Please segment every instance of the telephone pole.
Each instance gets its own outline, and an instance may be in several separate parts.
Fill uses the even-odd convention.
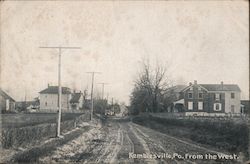
[[[108,85],[108,83],[97,83],[102,85],[102,100],[104,100],[104,89],[105,85]]]
[[[91,121],[93,117],[94,103],[93,96],[94,82],[94,78],[95,74],[101,74],[101,72],[85,72],[88,73],[92,74],[92,79],[91,94],[91,110],[90,119]]]
[[[62,92],[61,81],[61,54],[63,49],[80,49],[80,47],[60,47],[62,46],[54,47],[49,47],[45,46],[47,47],[38,47],[40,48],[53,49],[57,49],[59,50],[58,57],[59,55],[58,60],[58,116],[57,131],[57,137],[61,137],[60,135],[60,131],[61,117],[62,109],[61,96]]]

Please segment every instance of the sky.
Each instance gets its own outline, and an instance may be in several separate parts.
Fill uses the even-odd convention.
[[[196,80],[202,84],[218,84],[222,81],[226,84],[238,84],[242,91],[241,99],[249,99],[249,5],[247,1],[223,1],[102,1],[7,1],[1,2],[0,30],[1,34],[0,39],[0,86],[17,101],[24,100],[25,96],[30,100],[38,96],[38,92],[46,88],[48,84],[57,86],[58,70],[58,50],[52,49],[41,49],[40,46],[75,46],[82,48],[78,50],[62,50],[62,85],[76,90],[91,89],[91,75],[85,72],[98,71],[103,73],[95,75],[95,91],[100,91],[102,82],[109,83],[105,87],[105,96],[112,97],[117,101],[129,103],[129,99],[133,86],[133,81],[137,76],[142,60],[148,58],[153,64],[158,62],[167,67],[168,73],[174,84],[187,84]]]

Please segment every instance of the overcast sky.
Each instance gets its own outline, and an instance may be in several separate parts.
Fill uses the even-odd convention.
[[[40,46],[80,46],[81,50],[64,50],[62,56],[62,84],[73,89],[81,90],[87,86],[90,90],[91,76],[84,72],[93,71],[101,71],[102,75],[96,75],[96,83],[101,82],[110,83],[104,88],[109,94],[109,98],[113,97],[118,100],[128,102],[133,85],[133,81],[139,68],[140,62],[144,58],[149,58],[152,62],[159,61],[163,64],[167,65],[169,73],[175,84],[186,84],[197,79],[198,83],[216,84],[222,81],[226,84],[238,84],[242,91],[242,99],[249,99],[249,34],[248,1],[158,1],[154,2],[148,1],[120,1],[116,2],[112,1],[41,1],[6,1],[1,3],[1,80],[1,87],[17,100],[23,100],[26,92],[28,100],[38,96],[38,92],[46,88],[48,83],[52,85],[57,85],[58,50],[39,49]],[[96,89],[100,90],[102,85],[95,85]]]

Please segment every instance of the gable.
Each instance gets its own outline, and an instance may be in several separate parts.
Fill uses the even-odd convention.
[[[199,84],[191,84],[193,85],[188,86],[181,91],[184,92],[191,88],[192,87],[194,87],[196,85],[196,87],[200,87],[202,89],[206,91],[209,91],[207,89]]]
[[[16,101],[5,92],[0,88],[0,94],[4,99],[8,99],[12,101]]]

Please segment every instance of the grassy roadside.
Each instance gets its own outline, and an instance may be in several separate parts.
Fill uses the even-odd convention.
[[[189,140],[200,144],[210,146],[208,147],[213,147],[219,150],[237,154],[243,154],[246,158],[247,154],[248,142],[248,128],[246,124],[242,123],[224,122],[220,122],[205,120],[189,120],[169,118],[161,118],[149,116],[147,117],[135,117],[132,121],[136,123],[148,127],[166,134],[187,140]]]
[[[64,134],[63,138],[55,138],[45,143],[39,144],[41,145],[36,146],[24,151],[16,153],[10,160],[11,161],[3,161],[5,164],[5,162],[18,163],[36,163],[39,157],[47,155],[54,150],[56,150],[57,147],[67,143],[68,142],[76,138],[82,134],[83,133],[90,130],[91,128],[88,126],[83,126],[85,127],[75,129],[73,130],[69,133]]]

